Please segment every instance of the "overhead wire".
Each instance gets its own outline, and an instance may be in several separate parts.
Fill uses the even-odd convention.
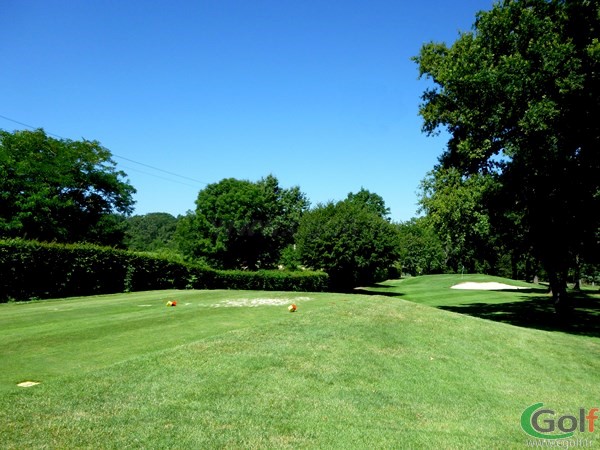
[[[147,175],[157,178],[175,183],[176,183],[194,188],[197,188],[197,186],[191,184],[176,180],[174,180],[144,171],[131,167],[125,165],[121,165],[121,167],[130,170]]]
[[[176,177],[190,181],[206,185],[210,183],[200,180],[183,175],[172,172],[144,163],[119,155],[111,151],[112,156],[127,161]],[[154,177],[169,181],[194,187],[196,187],[179,181],[169,179],[158,175],[145,172],[129,167],[129,169]],[[39,128],[0,114],[0,118],[21,125],[30,129],[34,130]],[[64,137],[50,132],[44,131],[49,135],[60,139],[67,140]]]

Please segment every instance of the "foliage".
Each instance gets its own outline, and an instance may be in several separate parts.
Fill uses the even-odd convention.
[[[208,268],[142,254],[88,244],[47,244],[31,241],[9,240],[0,242],[0,301],[37,299],[174,288],[217,289],[255,289],[300,291],[304,290],[321,291],[327,288],[327,274],[312,272],[281,272],[277,271],[243,272],[218,271]]]
[[[187,267],[177,263],[165,260],[105,247],[99,247],[89,244],[46,244],[30,241],[0,241],[0,302],[10,298],[25,300],[32,298],[49,298],[53,297],[100,294],[150,289],[183,288],[189,271]]]
[[[126,215],[132,212],[134,188],[124,178],[127,174],[117,170],[110,152],[96,141],[57,140],[48,136],[42,129],[34,131],[16,131],[12,133],[0,130],[0,238],[20,237],[45,241],[72,242],[84,241],[109,245],[120,245],[123,237],[123,222],[119,215]]]
[[[280,258],[279,263],[282,268],[286,270],[301,270],[301,263],[300,256],[298,252],[295,244],[291,244],[293,245],[289,245],[282,250]]]
[[[578,257],[588,261],[598,258],[600,212],[600,120],[600,54],[598,50],[598,31],[600,27],[600,3],[585,0],[565,1],[553,0],[510,0],[495,4],[491,11],[478,13],[472,32],[462,34],[451,47],[436,43],[426,44],[416,58],[421,74],[433,79],[434,87],[424,93],[420,113],[424,120],[424,132],[434,133],[441,127],[446,127],[451,136],[441,162],[443,166],[456,168],[463,174],[498,172],[506,215],[513,212],[519,219],[518,228],[548,272],[555,300],[564,297],[568,269]]]
[[[167,249],[175,249],[174,235],[177,225],[177,219],[172,214],[156,212],[143,215],[135,215],[127,219],[127,229],[125,239],[125,244],[129,250],[136,251],[155,252]]]
[[[328,278],[327,274],[323,272],[301,271],[292,272],[275,270],[263,270],[254,272],[238,270],[218,270],[216,273],[215,286],[220,288],[254,290],[281,291],[308,291],[313,292],[326,291],[328,288]]]
[[[446,262],[447,256],[444,250],[443,244],[427,218],[421,217],[397,224],[399,235],[399,259],[402,273],[406,273],[413,276],[426,274],[441,273],[446,270]]]
[[[591,285],[596,286],[600,286],[600,265],[584,264],[579,274],[585,283]]]
[[[445,253],[445,264],[451,271],[484,272],[492,265],[495,254],[491,241],[492,235],[487,197],[494,187],[495,181],[491,174],[473,174],[465,177],[455,168],[436,167],[421,183],[421,196],[419,200],[422,211],[426,213],[428,223],[435,231],[439,237]]]
[[[195,212],[188,210],[185,215],[178,217],[176,228],[173,238],[177,251],[183,258],[187,262],[199,262],[207,265],[206,259],[200,256],[199,244],[200,238],[197,225],[197,217]]]
[[[210,185],[200,192],[196,201],[196,212],[183,218],[177,233],[181,250],[189,259],[203,259],[214,267],[228,269],[251,269],[272,268],[278,263],[281,252],[285,247],[293,243],[293,237],[302,215],[308,207],[308,202],[304,194],[296,187],[285,189],[280,187],[276,178],[271,175],[257,182],[229,178]]]
[[[323,270],[328,273],[332,288],[336,290],[348,290],[363,284],[368,284],[387,277],[388,269],[392,266],[398,255],[397,231],[394,226],[371,210],[356,202],[346,200],[336,203],[331,202],[325,205],[320,205],[306,214],[302,219],[296,238],[297,247],[302,263],[308,267]]]
[[[382,218],[389,220],[390,210],[385,204],[384,199],[379,195],[371,192],[363,188],[362,187],[358,193],[349,193],[346,199],[347,202],[355,203],[368,209]]]

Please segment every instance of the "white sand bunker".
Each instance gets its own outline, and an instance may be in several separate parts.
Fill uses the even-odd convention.
[[[25,382],[18,383],[17,386],[22,387],[31,387],[40,384],[39,382],[29,381],[23,381]]]
[[[497,282],[463,282],[465,283],[460,283],[451,287],[451,289],[477,290],[510,290],[527,289],[527,287],[519,287]]]
[[[278,306],[287,305],[291,303],[291,302],[311,300],[311,297],[296,297],[294,298],[256,298],[252,299],[244,298],[227,300],[211,305],[214,307],[248,307],[271,306]]]

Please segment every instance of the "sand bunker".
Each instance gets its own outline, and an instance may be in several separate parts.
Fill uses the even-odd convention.
[[[31,387],[40,384],[39,382],[29,381],[24,381],[26,382],[22,382],[18,384],[17,385],[17,386],[22,387]]]
[[[451,289],[479,290],[508,290],[529,289],[526,287],[519,287],[497,282],[465,282],[452,286]]]
[[[248,307],[271,306],[281,306],[290,304],[290,302],[311,300],[311,297],[297,297],[293,298],[256,298],[252,299],[244,298],[227,300],[211,305],[214,307]]]

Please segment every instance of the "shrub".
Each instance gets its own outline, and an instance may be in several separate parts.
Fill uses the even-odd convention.
[[[327,285],[327,274],[311,272],[283,272],[271,271],[255,272],[233,271],[218,271],[208,268],[157,257],[87,244],[48,244],[31,241],[15,240],[0,241],[0,303],[11,299],[22,300],[105,294],[160,289],[183,289],[187,288],[204,289],[260,289],[264,290],[319,291],[325,290]]]
[[[342,202],[320,205],[303,216],[296,238],[297,248],[303,264],[309,267],[325,270],[330,278],[330,285],[333,290],[346,291],[358,286],[369,284],[386,278],[389,269],[398,258],[398,234],[394,226],[369,208],[354,201],[342,201]]]
[[[243,271],[217,271],[218,280],[216,284],[220,287],[230,289],[264,290],[273,291],[323,291],[327,290],[328,284],[328,276],[323,272],[289,272],[273,270],[269,271],[264,270],[255,272]]]

